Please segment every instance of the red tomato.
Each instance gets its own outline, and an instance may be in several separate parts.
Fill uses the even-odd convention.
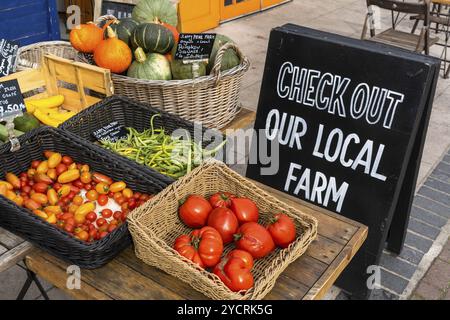
[[[202,268],[215,266],[220,260],[223,250],[223,244],[222,239],[218,231],[211,227],[207,226],[200,229],[195,230],[189,235],[180,235],[175,241],[174,248],[179,254],[197,264]]]
[[[239,227],[239,223],[234,213],[230,209],[223,207],[219,207],[212,210],[208,218],[207,225],[217,230],[220,234],[222,238],[224,244],[232,243],[233,239],[233,236],[237,231]]]
[[[96,240],[98,235],[98,231],[95,229],[93,229],[89,231],[89,235],[90,239],[95,240]]]
[[[245,251],[239,250],[233,250],[218,264],[214,267],[213,273],[217,275],[228,288],[233,291],[236,292],[243,290],[247,290],[251,288],[254,283],[254,279],[252,274],[251,269],[253,265],[253,259],[249,253]]]
[[[31,166],[31,168],[36,169],[38,167],[41,162],[42,161],[37,160],[33,160],[35,161],[32,161]]]
[[[22,192],[27,193],[25,194],[29,194],[31,191],[32,190],[30,186],[26,185],[27,186],[24,186],[21,188]]]
[[[79,179],[77,180],[73,182],[72,181],[72,185],[80,189],[83,189],[84,187],[84,183],[80,180]]]
[[[96,223],[98,227],[101,227],[107,223],[107,222],[104,218],[101,218],[97,219]]]
[[[127,217],[128,212],[127,214],[127,212],[122,212],[122,216],[121,219],[122,221],[126,221]]]
[[[275,249],[275,245],[273,240],[269,232],[262,226],[255,222],[249,222],[242,225],[235,236],[236,244],[237,248],[248,252],[256,259],[264,257]]]
[[[259,217],[259,213],[258,209],[256,205],[252,200],[245,198],[231,198],[231,204],[230,208],[235,214],[240,224],[243,224],[247,222],[258,222]]]
[[[97,214],[94,212],[89,212],[86,216],[86,220],[90,222],[95,222],[97,219]]]
[[[63,156],[62,159],[62,163],[66,165],[67,166],[71,165],[73,162],[72,158],[68,156]]]
[[[117,225],[115,224],[110,224],[108,228],[108,232],[111,233],[116,229],[117,229]]]
[[[45,193],[47,192],[49,188],[48,184],[41,182],[37,183],[36,182],[33,186],[33,190],[38,193]]]
[[[139,201],[145,202],[149,200],[150,198],[151,200],[151,196],[147,194],[142,194],[139,199],[141,200]]]
[[[113,215],[113,218],[116,220],[121,220],[122,218],[122,212],[120,211],[115,211]]]
[[[92,185],[88,183],[89,184],[86,184],[84,185],[84,189],[87,191],[89,191],[93,189]]]
[[[73,233],[74,231],[74,226],[75,225],[71,224],[66,223],[64,227],[64,230],[69,233]]]
[[[267,229],[271,235],[273,240],[276,245],[282,248],[287,248],[291,243],[295,241],[296,235],[296,228],[294,223],[291,218],[284,214],[280,213],[274,216],[267,228]]]
[[[101,239],[107,236],[109,233],[105,231],[101,232],[99,235],[99,239]]]
[[[213,208],[221,207],[225,207],[229,208],[231,205],[231,199],[236,197],[236,196],[228,192],[219,192],[215,194],[214,194],[210,197],[209,201]]]
[[[58,176],[67,171],[68,170],[67,165],[66,165],[62,163],[61,163],[57,165],[56,169],[56,173]]]
[[[98,196],[98,200],[97,200],[100,206],[104,206],[108,203],[108,199],[109,200],[107,195],[105,194],[101,194]]]
[[[129,199],[128,204],[128,208],[131,210],[135,209],[137,207],[137,203],[135,199],[131,198],[133,199]]]
[[[110,218],[111,217],[113,213],[112,210],[108,209],[103,209],[101,213],[102,217],[106,219]]]
[[[192,228],[196,228],[205,226],[209,215],[212,210],[212,206],[210,204],[206,199],[201,196],[197,195],[190,195],[183,204],[179,207],[179,215],[181,220],[188,226]]]

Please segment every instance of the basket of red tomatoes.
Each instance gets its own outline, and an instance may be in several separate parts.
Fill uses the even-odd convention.
[[[92,269],[103,266],[131,243],[131,239],[127,226],[127,215],[134,209],[141,206],[155,194],[164,188],[165,184],[147,175],[143,176],[140,170],[118,160],[113,160],[100,148],[61,130],[48,127],[42,127],[20,137],[20,149],[14,152],[10,151],[10,143],[0,146],[0,226],[31,242],[35,245],[64,260],[84,268]]]
[[[304,253],[317,234],[317,223],[316,219],[289,206],[264,191],[217,160],[208,160],[189,174],[169,186],[150,201],[133,211],[129,216],[129,228],[135,245],[136,255],[147,264],[157,267],[189,284],[194,288],[212,299],[231,299],[235,300],[262,299],[273,287],[277,278],[288,265]]]

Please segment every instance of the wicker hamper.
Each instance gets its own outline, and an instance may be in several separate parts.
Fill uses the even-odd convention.
[[[317,220],[279,201],[230,169],[224,164],[214,160],[210,160],[173,184],[168,187],[149,202],[132,212],[129,218],[129,227],[135,246],[136,255],[147,264],[157,267],[189,284],[194,288],[213,299],[262,299],[273,287],[277,278],[289,264],[301,256],[306,250],[317,234]],[[297,228],[297,239],[286,249],[277,249],[268,256],[256,261],[252,270],[255,280],[254,287],[246,292],[236,293],[229,290],[214,274],[202,269],[173,250],[173,245],[177,237],[192,232],[180,220],[177,213],[180,200],[191,194],[197,194],[208,196],[219,191],[227,191],[240,196],[245,196],[256,202],[260,211],[260,223],[266,224],[272,215],[281,212],[291,216]],[[225,253],[232,249],[233,245],[227,245]]]
[[[128,98],[114,95],[82,111],[61,125],[60,128],[70,132],[81,138],[94,143],[96,140],[92,133],[96,130],[115,121],[126,127],[131,127],[139,131],[143,131],[150,128],[150,119],[155,114],[159,114],[162,116],[155,118],[154,124],[156,128],[163,127],[168,135],[178,129],[186,129],[190,134],[192,139],[199,138],[198,134],[202,134],[202,146],[208,149],[213,149],[222,142],[225,138],[219,131],[212,131],[213,135],[205,135],[206,128],[198,126],[200,130],[196,130],[195,124],[179,117],[132,100]],[[106,150],[104,151],[110,153],[115,157],[119,157],[125,161],[129,161],[136,166],[140,166],[143,173],[148,172],[152,175],[157,176],[159,180],[169,184],[175,181],[174,179],[159,173],[153,169],[144,165],[140,165],[133,161]],[[225,159],[226,155],[224,151],[216,153],[216,157]]]
[[[18,70],[20,71],[29,68],[37,68],[41,63],[43,54],[52,54],[59,57],[71,60],[75,60],[77,55],[77,51],[73,48],[69,42],[65,41],[49,41],[45,42],[41,42],[22,47],[19,49],[18,56]]]
[[[5,172],[11,172],[18,174],[27,170],[32,160],[43,159],[43,151],[48,150],[53,150],[72,157],[75,161],[88,164],[93,170],[107,174],[116,181],[122,180],[126,182],[129,187],[136,191],[152,194],[158,193],[165,187],[164,183],[141,174],[140,170],[117,159],[112,159],[104,150],[82,140],[71,134],[58,129],[47,127],[42,127],[19,137],[21,148],[15,152],[10,152],[11,143],[6,143],[0,147],[0,179],[4,179]],[[90,243],[80,241],[31,213],[28,209],[22,208],[4,197],[0,196],[0,226],[31,242],[35,245],[62,259],[81,267],[91,269],[101,267],[112,259],[132,242],[127,228],[127,224],[123,224],[117,229],[103,239]]]

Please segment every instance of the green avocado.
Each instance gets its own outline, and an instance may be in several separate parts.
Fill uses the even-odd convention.
[[[40,124],[39,120],[29,113],[24,113],[23,116],[17,117],[14,120],[15,129],[16,129],[23,132],[27,132],[37,128],[41,125]]]

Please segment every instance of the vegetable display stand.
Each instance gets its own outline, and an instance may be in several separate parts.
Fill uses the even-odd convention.
[[[115,95],[105,99],[102,101],[81,112],[62,124],[59,128],[69,131],[79,137],[93,143],[97,139],[93,136],[93,132],[111,123],[115,122],[128,128],[133,128],[140,132],[147,130],[151,127],[151,120],[154,115],[159,114],[160,116],[154,118],[153,124],[155,128],[163,128],[168,135],[172,134],[176,130],[186,130],[189,134],[191,139],[195,140],[195,124],[179,117],[151,107],[151,106],[137,102],[125,97]],[[202,133],[202,146],[208,150],[217,148],[225,137],[218,131],[213,135],[206,136],[204,133],[207,128],[202,127],[202,131],[198,130],[197,135]],[[168,184],[174,182],[173,178],[159,173],[148,166],[139,165],[142,171],[158,176],[158,179]],[[136,165],[135,161],[129,160],[111,152],[111,156],[115,157],[119,157],[125,161],[129,161]],[[218,156],[225,156],[222,148],[222,152],[215,154]]]
[[[160,193],[149,202],[131,213],[129,217],[129,227],[135,246],[136,255],[147,264],[157,267],[189,284],[197,290],[213,299],[262,299],[273,287],[278,277],[289,264],[301,256],[315,238],[317,233],[317,220],[283,203],[256,186],[251,182],[234,172],[221,162],[210,160],[173,184]],[[245,292],[233,292],[227,288],[217,276],[203,269],[196,264],[177,253],[173,248],[175,240],[179,235],[188,234],[191,230],[182,223],[178,216],[179,201],[184,199],[191,194],[209,196],[219,191],[229,192],[240,197],[246,197],[255,202],[260,210],[260,221],[264,226],[277,213],[282,212],[291,218],[296,226],[296,240],[285,249],[277,249],[264,258],[256,260],[252,271],[255,281],[253,287]],[[226,245],[224,255],[232,249],[232,245]]]
[[[47,41],[45,42],[40,42],[19,48],[18,57],[18,70],[21,71],[26,69],[33,68],[37,69],[40,65],[42,63],[43,55],[47,54],[51,54],[64,59],[75,60],[77,55],[77,51],[71,46],[70,42],[64,41]]]
[[[109,70],[72,61],[52,55],[45,55],[38,69],[30,69],[15,73],[6,77],[1,78],[0,82],[13,79],[17,79],[22,93],[27,99],[36,99],[59,95],[63,95],[65,99],[62,108],[71,111],[78,112],[101,100],[106,96],[112,95],[113,89]]]
[[[117,181],[122,180],[133,190],[150,194],[154,194],[161,191],[165,186],[162,182],[142,175],[139,169],[117,159],[112,159],[104,150],[84,141],[73,135],[62,130],[44,126],[19,137],[21,148],[15,152],[10,152],[10,142],[0,147],[0,179],[4,179],[5,172],[11,172],[17,175],[28,169],[32,161],[44,159],[43,154],[45,150],[52,150],[72,157],[74,161],[88,164],[93,171],[107,173],[111,178]],[[115,230],[102,239],[88,243],[80,241],[62,230],[40,218],[27,209],[18,206],[13,202],[0,195],[0,226],[31,242],[35,245],[64,260],[81,267],[91,269],[101,267],[112,259],[132,242],[126,223],[122,224]]]

